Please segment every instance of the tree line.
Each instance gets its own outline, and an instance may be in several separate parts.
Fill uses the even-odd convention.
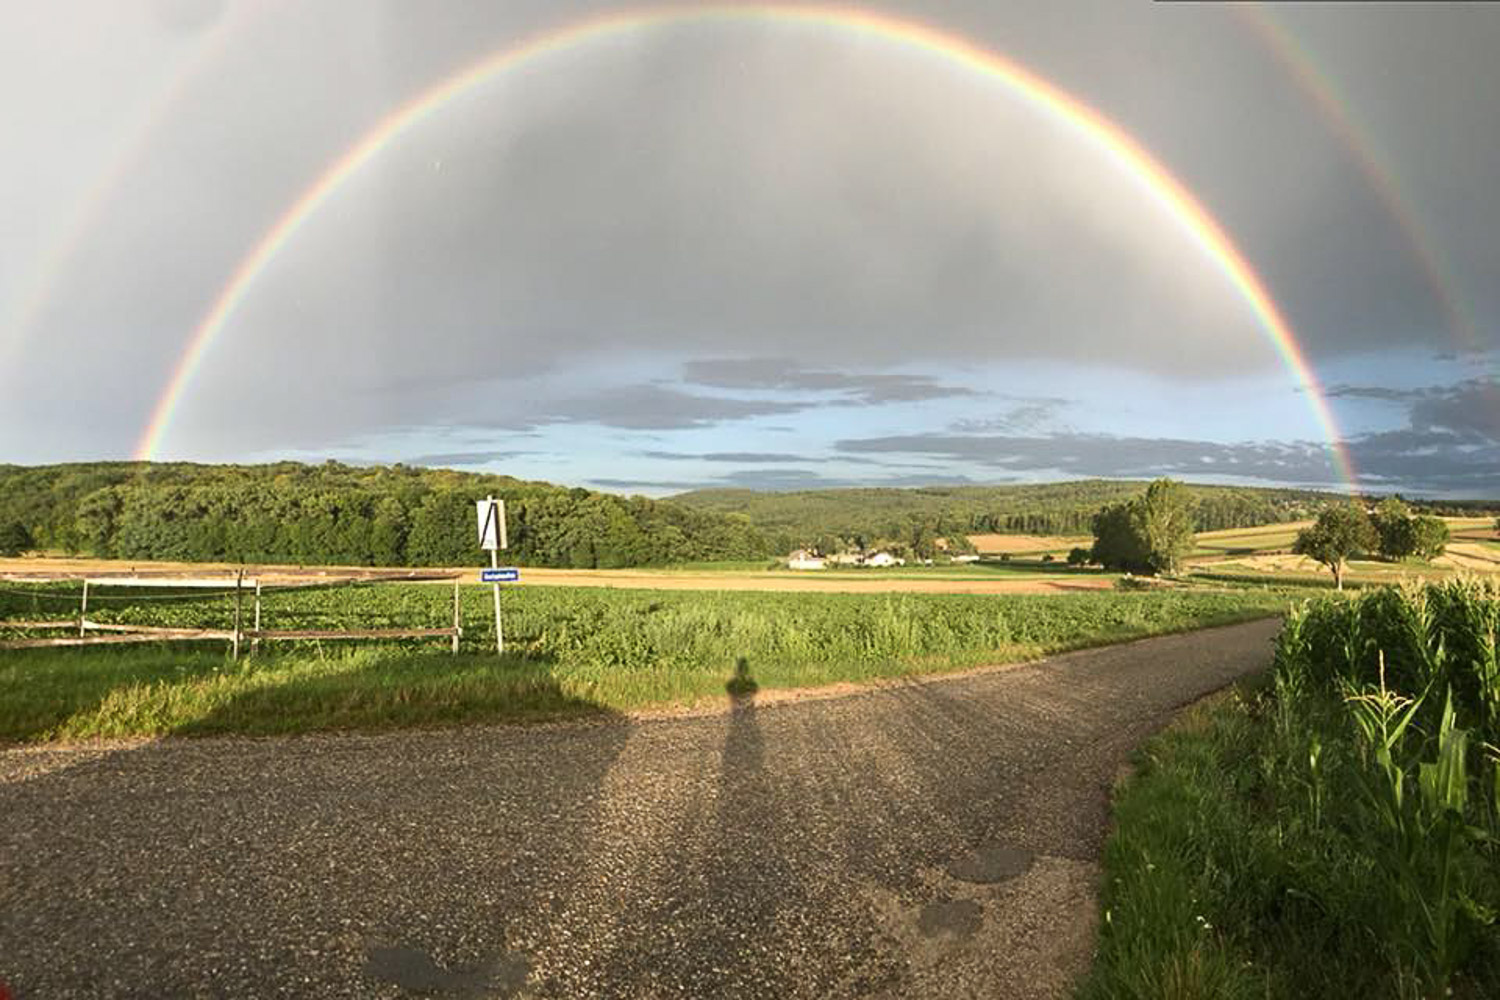
[[[692,491],[671,499],[698,509],[746,515],[765,536],[773,551],[787,552],[800,547],[837,552],[863,539],[907,544],[916,552],[927,538],[955,539],[974,534],[1088,535],[1096,515],[1105,506],[1128,501],[1147,486],[1139,481],[1083,480],[1064,483],[906,488],[866,488],[769,493],[738,489]],[[1186,485],[1195,530],[1206,531],[1281,523],[1310,517],[1334,496],[1312,490]]]
[[[1372,555],[1387,561],[1398,561],[1409,558],[1431,560],[1444,553],[1450,534],[1447,525],[1436,516],[1413,513],[1412,507],[1398,497],[1388,497],[1376,505],[1372,514],[1362,502],[1353,501],[1329,506],[1322,511],[1313,525],[1298,533],[1292,552],[1311,558],[1327,567],[1334,577],[1337,589],[1342,589],[1345,563],[1358,555]]]
[[[1185,485],[1163,477],[1153,482],[1141,495],[1104,507],[1092,517],[1093,547],[1072,549],[1067,560],[1074,565],[1094,563],[1112,569],[1150,575],[1174,572],[1195,544],[1195,508],[1200,502]],[[1328,566],[1341,590],[1346,561],[1362,554],[1393,562],[1414,558],[1429,561],[1443,554],[1449,539],[1449,527],[1438,517],[1416,512],[1410,504],[1395,496],[1383,499],[1369,511],[1366,501],[1354,499],[1331,503],[1322,508],[1313,524],[1297,534],[1292,551]]]
[[[507,560],[529,566],[607,568],[717,560],[756,560],[769,555],[765,539],[744,517],[692,509],[682,505],[496,476],[407,467],[354,467],[332,462],[317,466],[290,463],[256,466],[135,463],[97,463],[36,467],[0,466],[0,542],[110,558],[348,565],[439,566],[465,565],[479,558],[474,501],[490,494],[506,499],[510,542]]]

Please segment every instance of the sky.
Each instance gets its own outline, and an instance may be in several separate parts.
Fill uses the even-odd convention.
[[[1033,482],[1101,476],[1343,489],[1342,452],[1363,489],[1432,496],[1500,497],[1500,244],[1499,5],[1003,3],[975,0],[855,5],[823,18],[668,1],[644,19],[639,5],[569,0],[416,3],[361,0],[60,0],[8,4],[0,51],[0,101],[8,147],[0,163],[0,461],[27,464],[129,458],[253,462],[285,459],[435,465],[653,496],[693,489]],[[1005,60],[1117,129],[1204,210],[1287,323],[1307,366],[1290,365],[1237,277],[1129,157],[1007,82],[952,57],[956,46]],[[470,79],[372,144],[370,138],[456,74],[537,39],[557,42]],[[945,43],[856,27],[899,20]]]

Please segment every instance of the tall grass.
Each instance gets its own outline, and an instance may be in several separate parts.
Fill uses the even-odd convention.
[[[234,664],[217,646],[0,652],[0,739],[20,740],[180,732],[276,732],[454,722],[619,710],[724,697],[725,684],[742,660],[761,689],[804,687],[942,671],[1267,615],[1284,609],[1286,597],[1267,593],[1199,592],[981,596],[724,593],[537,588],[508,591],[504,598],[507,657],[494,657],[488,588],[470,587],[463,591],[465,629],[461,656],[448,656],[437,643],[399,642],[357,647],[304,643],[270,649]],[[451,616],[452,590],[427,585],[391,584],[368,588],[291,591],[267,595],[265,626],[369,627],[441,623]],[[90,617],[143,624],[222,624],[229,609],[222,598],[181,602],[101,601]],[[12,621],[37,613],[30,607],[0,607]]]
[[[1500,590],[1492,583],[1455,580],[1320,600],[1287,617],[1268,682],[1200,711],[1146,748],[1141,771],[1117,801],[1118,829],[1106,850],[1105,921],[1098,964],[1083,992],[1088,997],[1223,996],[1292,997],[1500,997],[1500,811],[1495,644],[1500,617]]]

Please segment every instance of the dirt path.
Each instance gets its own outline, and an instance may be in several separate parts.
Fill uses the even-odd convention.
[[[876,593],[897,592],[977,594],[1042,593],[1111,589],[1114,578],[1083,573],[1074,576],[1063,573],[1055,578],[960,578],[904,576],[897,572],[866,571],[860,574],[687,570],[575,570],[526,567],[522,569],[520,586],[564,586],[674,590]],[[227,582],[238,567],[230,564],[184,563],[30,557],[0,560],[0,580],[22,581],[91,575],[226,576]],[[478,569],[469,568],[417,570],[338,567],[279,566],[248,567],[246,571],[268,584],[312,583],[333,580],[403,580],[414,574],[451,581],[455,574],[471,584],[479,581]]]
[[[1272,621],[1104,648],[948,680],[891,684],[843,698],[761,705],[747,692],[720,715],[436,732],[262,740],[176,740],[120,746],[6,751],[0,757],[0,975],[20,997],[303,996],[330,997],[1057,997],[1090,957],[1097,872],[1111,779],[1134,746],[1185,704],[1269,662]]]

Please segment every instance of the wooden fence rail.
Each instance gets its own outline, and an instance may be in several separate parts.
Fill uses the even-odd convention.
[[[171,641],[229,641],[237,659],[242,642],[306,640],[369,640],[411,638],[450,638],[452,653],[457,654],[462,633],[459,587],[455,582],[452,626],[439,628],[323,629],[266,630],[259,628],[261,591],[257,580],[254,584],[254,629],[241,629],[239,598],[245,587],[237,586],[233,629],[181,628],[103,623],[86,618],[88,584],[115,586],[121,581],[112,577],[107,581],[86,579],[79,617],[68,620],[0,622],[0,628],[41,630],[56,629],[78,630],[76,635],[65,637],[0,640],[0,650]],[[206,586],[208,582],[166,580],[158,578],[150,583],[159,586]]]
[[[0,649],[17,649],[139,643],[170,641],[229,641],[233,639],[232,633],[223,631],[191,630],[181,630],[172,634],[165,634],[161,632],[143,633],[130,632],[88,636],[71,636],[59,638],[39,638],[0,641]]]
[[[235,634],[232,630],[181,629],[155,627],[110,625],[86,621],[85,628],[90,632],[103,632],[108,634],[46,638],[0,640],[0,649],[15,649],[163,641],[221,641],[234,642]],[[267,630],[243,631],[239,633],[241,640],[277,641],[290,640],[366,640],[412,638],[461,638],[462,628],[403,629],[325,630]],[[0,622],[0,626],[18,628],[78,628],[77,621],[51,623]]]
[[[241,633],[245,638],[274,641],[279,640],[303,640],[382,639],[436,637],[452,637],[461,635],[461,629],[447,628],[428,628],[420,629],[317,630],[270,630],[248,631]]]

